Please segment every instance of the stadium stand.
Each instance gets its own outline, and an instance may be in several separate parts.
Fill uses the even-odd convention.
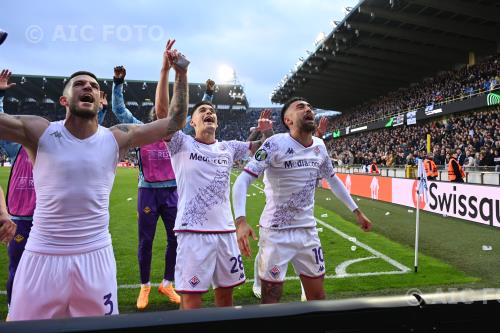
[[[365,0],[350,8],[346,16],[324,39],[317,42],[316,50],[297,63],[290,75],[286,75],[272,94],[272,102],[282,103],[292,96],[305,96],[314,107],[341,111],[343,115],[330,119],[330,138],[335,139],[328,143],[332,157],[338,165],[367,165],[375,158],[379,165],[390,167],[412,165],[416,156],[426,147],[426,135],[431,134],[431,145],[437,164],[442,167],[448,162],[446,154],[460,148],[466,158],[464,165],[467,170],[500,170],[500,128],[496,103],[500,103],[500,60],[498,38],[493,31],[500,29],[500,19],[493,13],[499,9],[497,2],[487,1]],[[417,123],[407,123],[411,113]],[[485,95],[481,103],[475,103]]]
[[[11,89],[7,90],[4,102],[5,113],[23,115],[40,115],[52,121],[64,119],[65,113],[64,108],[60,106],[58,102],[66,77],[53,77],[37,75],[13,75],[10,80],[17,85]],[[248,134],[248,128],[254,125],[258,117],[254,119],[253,125],[241,126],[248,108],[248,101],[245,95],[244,88],[241,84],[220,84],[216,86],[213,102],[217,108],[219,117],[219,139],[245,139]],[[156,81],[126,80],[124,92],[127,108],[141,121],[148,122],[149,113],[154,104]],[[119,123],[111,111],[111,97],[112,79],[99,79],[100,88],[107,94],[109,106],[102,126],[109,127]],[[196,102],[201,100],[205,91],[205,83],[191,83],[189,87],[190,109]],[[137,158],[134,150],[130,150],[124,161],[129,161],[132,166],[136,164]],[[5,161],[6,157],[0,151],[0,161]],[[170,83],[170,93],[172,96],[173,83]]]

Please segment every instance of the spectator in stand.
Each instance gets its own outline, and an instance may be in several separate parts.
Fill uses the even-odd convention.
[[[465,167],[472,168],[476,166],[476,161],[473,154],[469,151],[467,151],[466,154],[466,160],[464,166]]]
[[[380,171],[377,165],[377,163],[376,159],[373,159],[371,164],[370,167],[370,172],[371,174],[375,174],[379,175],[380,173]]]

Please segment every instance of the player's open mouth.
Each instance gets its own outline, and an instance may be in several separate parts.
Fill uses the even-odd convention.
[[[215,123],[215,118],[211,116],[209,116],[205,118],[202,120],[206,123],[213,123],[211,124]]]
[[[82,102],[93,103],[94,101],[94,97],[90,94],[85,94],[80,97],[80,101]]]
[[[314,121],[314,116],[311,114],[307,114],[304,118],[304,120],[309,121]]]

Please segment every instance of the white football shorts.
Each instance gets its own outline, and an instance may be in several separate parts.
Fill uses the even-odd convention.
[[[238,245],[235,232],[227,233],[203,233],[179,232],[177,236],[178,245],[175,272],[175,288],[178,293],[203,293],[208,291],[211,285],[214,288],[231,288],[244,283],[246,279],[242,259]]]
[[[316,227],[306,228],[294,228],[277,230],[261,227],[259,231],[259,263],[258,268],[259,276],[262,280],[270,282],[283,282],[286,275],[289,261],[291,262],[297,275],[304,276],[310,278],[317,278],[322,277],[325,273],[325,262],[320,240],[317,231]]]
[[[113,315],[118,313],[116,266],[112,245],[101,249],[77,255],[49,255],[25,250],[18,266],[14,281],[12,299],[8,317],[10,321],[92,316]]]

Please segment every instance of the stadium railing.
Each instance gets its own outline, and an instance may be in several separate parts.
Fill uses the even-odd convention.
[[[168,311],[117,315],[117,316],[10,322],[0,324],[0,332],[37,332],[41,333],[56,332],[149,332],[229,332],[252,331],[293,332],[300,329],[309,332],[460,332],[464,331],[475,332],[498,326],[497,318],[500,308],[500,290],[492,289],[445,292],[422,294],[415,288],[400,296],[368,297],[329,301],[319,301],[281,304],[240,306],[227,308],[207,308],[187,311],[177,310]]]
[[[500,170],[495,167],[465,167],[464,169],[466,176],[466,183],[486,185],[500,185]],[[412,170],[410,177],[406,166],[397,166],[392,168],[379,167],[380,172],[380,176],[383,176],[397,178],[416,178],[416,169]],[[368,174],[363,165],[352,165],[350,166],[336,166],[336,171],[340,173],[349,173]],[[443,181],[448,181],[448,176],[447,169],[440,165],[438,172],[439,172],[438,180]]]

